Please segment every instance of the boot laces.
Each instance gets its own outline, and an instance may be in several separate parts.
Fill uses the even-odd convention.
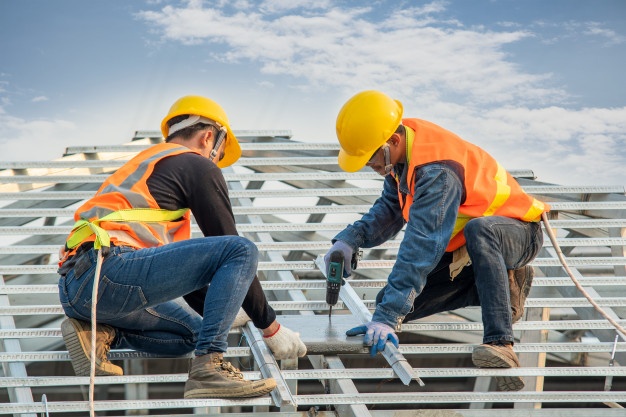
[[[104,344],[101,348],[100,355],[99,355],[101,360],[106,362],[107,360],[108,362],[108,354],[110,351],[110,345],[106,344]]]
[[[104,331],[98,329],[97,332],[96,343],[96,347],[97,351],[96,355],[101,361],[106,362],[108,361],[108,355],[111,348],[110,344],[113,339]]]
[[[226,372],[228,377],[234,379],[244,379],[242,373],[235,367],[229,362],[227,361],[220,360],[219,364],[222,370]]]

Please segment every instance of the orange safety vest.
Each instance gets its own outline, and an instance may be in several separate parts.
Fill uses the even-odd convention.
[[[156,164],[164,158],[188,152],[196,152],[184,146],[167,143],[161,143],[142,151],[105,180],[94,197],[89,200],[76,210],[74,217],[76,223],[66,242],[67,250],[60,264],[77,250],[82,243],[95,241],[99,234],[89,228],[103,229],[108,244],[109,238],[111,243],[139,248],[157,247],[165,244],[190,238],[191,234],[190,216],[188,208],[175,211],[162,210],[148,190],[147,182]]]
[[[543,212],[549,211],[549,206],[525,193],[517,182],[496,160],[485,151],[437,125],[423,119],[403,119],[403,125],[412,129],[415,133],[410,153],[407,146],[408,175],[407,180],[410,192],[406,197],[398,188],[399,199],[404,202],[402,209],[404,219],[408,222],[410,208],[412,204],[415,184],[415,168],[435,161],[455,161],[464,168],[464,188],[466,199],[460,206],[455,226],[446,250],[450,252],[464,245],[465,241],[463,230],[468,221],[473,218],[496,215],[532,222],[539,221]]]

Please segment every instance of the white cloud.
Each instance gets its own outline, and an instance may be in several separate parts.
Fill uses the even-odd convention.
[[[202,7],[202,3],[192,2],[185,8],[166,7],[161,10],[140,13],[141,18],[157,26],[164,39],[189,44],[209,43],[222,45],[228,52],[213,57],[230,62],[250,61],[258,64],[262,73],[300,78],[315,86],[339,87],[352,91],[366,85],[385,87],[392,93],[408,92],[426,89],[437,96],[448,94],[459,95],[470,101],[487,102],[504,102],[512,100],[534,100],[565,96],[558,88],[548,88],[541,84],[548,76],[522,73],[507,59],[502,47],[527,37],[531,34],[522,30],[498,32],[463,29],[459,23],[435,19],[435,15],[444,10],[442,2],[434,2],[401,14],[389,9],[388,16],[377,22],[368,19],[371,7],[345,9],[332,7],[307,14],[285,14],[277,17],[264,14],[262,8],[228,14],[225,10]]]
[[[522,68],[506,50],[517,43],[582,39],[606,46],[624,45],[626,38],[599,22],[533,22],[529,27],[514,21],[503,21],[490,30],[447,17],[448,3],[438,0],[401,10],[395,2],[367,2],[359,7],[346,7],[344,2],[291,0],[246,0],[188,1],[177,7],[160,0],[150,0],[151,10],[136,15],[160,41],[193,46],[193,53],[204,48],[207,59],[241,67],[257,69],[259,90],[242,105],[224,104],[236,128],[293,128],[296,140],[334,140],[334,118],[341,103],[357,91],[372,88],[381,90],[404,102],[406,116],[430,119],[492,152],[508,169],[533,168],[540,180],[570,184],[625,183],[623,168],[626,164],[626,108],[571,108],[568,92],[555,81],[559,74],[532,73]],[[115,96],[80,104],[73,116],[67,109],[59,109],[60,118],[20,118],[11,113],[13,100],[46,101],[49,97],[23,88],[8,92],[9,84],[0,79],[0,160],[49,159],[61,156],[60,145],[122,143],[134,129],[155,128],[170,98],[152,88],[148,100],[139,100],[135,91],[117,92]],[[284,86],[309,94],[286,94]],[[119,102],[127,103],[128,108],[119,109]],[[166,94],[178,94],[173,86]]]
[[[626,42],[626,36],[622,35],[611,29],[607,28],[605,24],[601,22],[586,21],[582,22],[578,21],[552,22],[541,20],[535,22],[530,26],[542,30],[541,41],[546,44],[556,44],[565,40],[572,40],[578,42],[592,42],[600,40],[603,47],[608,47],[622,44]]]
[[[290,10],[303,8],[304,9],[322,9],[328,7],[330,2],[329,0],[318,0],[314,2],[307,0],[266,0],[260,3],[259,9],[264,12],[269,13],[278,13]]]
[[[0,112],[0,146],[2,150],[1,160],[48,160],[60,157],[59,145],[64,146],[69,146],[74,138],[79,137],[77,127],[73,122],[65,120],[26,120]]]
[[[626,42],[626,37],[621,35],[610,29],[604,28],[601,23],[595,22],[591,22],[586,24],[586,28],[584,31],[585,34],[593,36],[598,36],[605,39],[605,46],[609,46],[621,44]]]
[[[570,184],[601,184],[605,183],[624,184],[624,166],[626,166],[626,153],[622,151],[626,145],[626,107],[611,109],[586,108],[578,110],[574,110],[557,107],[537,108],[539,109],[519,108],[496,109],[483,116],[483,126],[480,132],[484,147],[493,150],[507,167],[532,168],[541,179],[552,182],[566,182]]]
[[[488,30],[482,27],[465,27],[460,21],[445,19],[446,2],[436,1],[398,12],[391,7],[375,9],[375,5],[357,8],[345,8],[326,2],[303,13],[294,11],[305,6],[301,1],[274,0],[263,2],[259,7],[249,3],[246,11],[210,7],[198,1],[189,2],[186,7],[165,7],[161,10],[140,13],[140,18],[157,28],[163,40],[188,44],[205,44],[223,47],[226,52],[212,57],[231,63],[253,63],[264,74],[290,77],[302,89],[333,89],[345,99],[357,91],[371,88],[380,89],[404,102],[406,116],[428,118],[486,148],[510,168],[533,168],[548,181],[566,180],[569,184],[622,183],[626,155],[622,150],[626,144],[626,108],[607,109],[597,108],[573,109],[566,107],[570,95],[552,79],[552,74],[534,74],[523,71],[505,51],[507,45],[527,39],[543,38],[532,30],[541,27],[560,32],[556,37],[570,37],[584,29],[587,35],[601,36],[615,43],[623,41],[618,34],[598,24],[571,21],[563,23],[537,22],[525,29],[517,22],[502,22],[499,30]]]

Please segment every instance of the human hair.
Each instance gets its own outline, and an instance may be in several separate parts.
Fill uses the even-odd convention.
[[[192,138],[196,132],[204,130],[207,128],[211,128],[215,134],[217,134],[217,130],[216,126],[209,124],[200,122],[184,128],[168,136],[165,140],[165,142],[169,142],[176,137],[180,137],[185,140]],[[180,122],[190,117],[190,115],[188,114],[172,117],[167,123],[168,128],[175,124]]]
[[[400,124],[397,128],[394,133],[395,133],[403,135],[407,132],[406,131],[404,125]]]

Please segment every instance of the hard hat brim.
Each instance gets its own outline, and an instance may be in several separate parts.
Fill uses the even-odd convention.
[[[224,150],[224,158],[217,163],[218,167],[223,168],[227,167],[235,163],[240,157],[242,152],[241,147],[238,140],[233,133],[231,129],[227,126],[227,139],[226,144]]]
[[[372,155],[366,153],[362,155],[358,156],[351,155],[344,151],[343,148],[340,148],[338,156],[338,163],[342,170],[349,172],[355,172],[361,170],[368,162]]]

